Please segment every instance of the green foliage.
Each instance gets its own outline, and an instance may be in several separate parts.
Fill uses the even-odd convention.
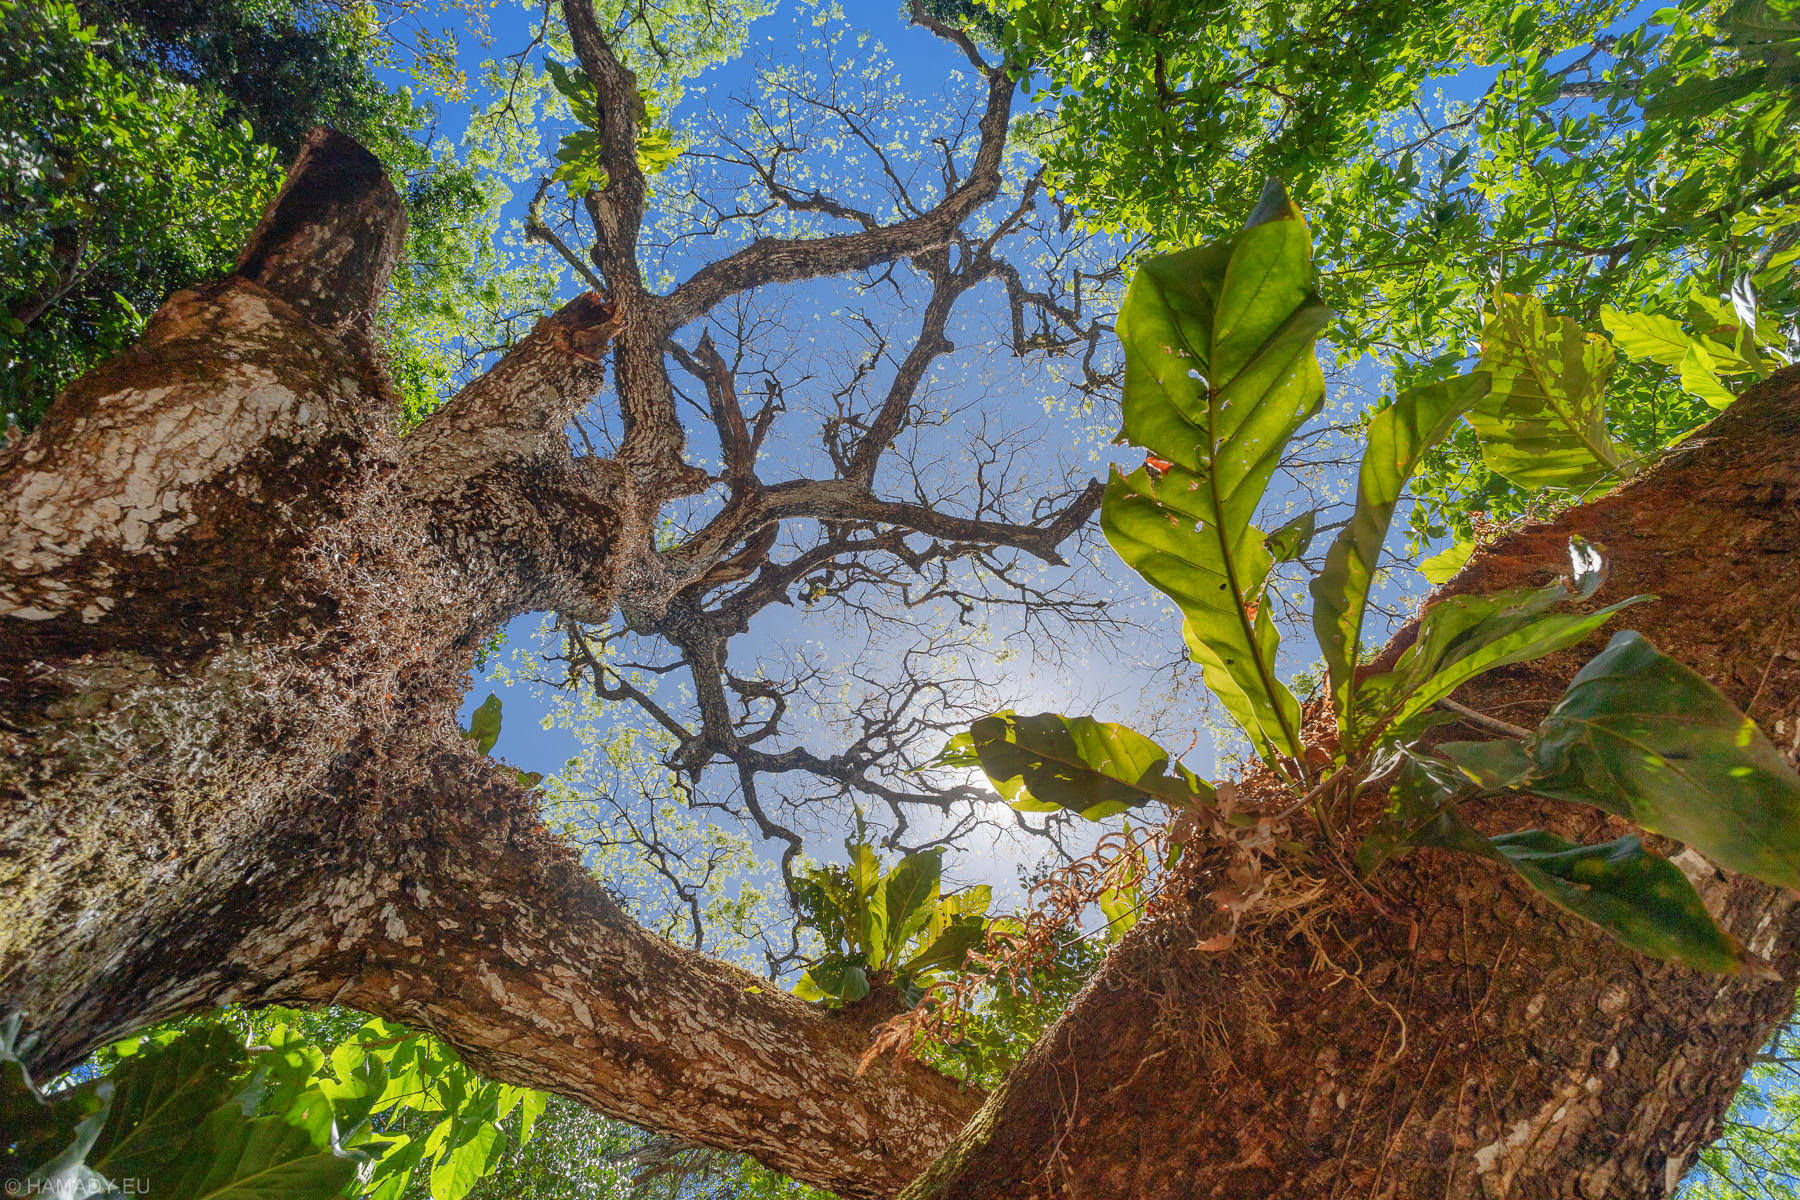
[[[1684,1200],[1791,1200],[1800,1172],[1800,1064],[1800,1026],[1791,1014],[1776,1030],[1769,1042],[1752,1060],[1748,1074],[1732,1099],[1717,1140],[1701,1149],[1699,1160],[1683,1179],[1679,1196]]]
[[[464,738],[475,743],[477,752],[483,755],[489,755],[497,741],[501,729],[502,715],[502,704],[497,694],[492,693],[471,713],[471,726],[461,732]]]
[[[1800,886],[1800,779],[1754,723],[1735,708],[1700,675],[1658,651],[1638,633],[1617,633],[1604,651],[1585,666],[1524,749],[1517,774],[1498,780],[1498,785],[1597,807],[1691,845],[1723,867],[1789,888]]]
[[[1127,563],[1181,606],[1187,643],[1207,680],[1261,754],[1299,756],[1299,706],[1274,672],[1278,638],[1270,611],[1260,601],[1275,559],[1252,519],[1288,438],[1321,404],[1325,389],[1312,344],[1330,315],[1312,291],[1310,241],[1304,222],[1279,185],[1271,183],[1241,232],[1215,243],[1147,261],[1130,286],[1119,321],[1126,360],[1123,439],[1150,451],[1146,465],[1128,476],[1113,472],[1102,503],[1102,525],[1109,542]]]
[[[28,429],[64,384],[133,341],[143,319],[170,291],[226,271],[280,179],[275,152],[255,142],[248,126],[226,119],[219,102],[204,93],[156,75],[129,77],[108,56],[109,45],[66,4],[0,0],[0,225],[6,229],[0,250],[0,406]]]
[[[1359,474],[1355,511],[1349,524],[1330,547],[1322,570],[1309,587],[1315,602],[1313,623],[1330,675],[1334,705],[1344,729],[1354,726],[1354,672],[1361,659],[1363,623],[1370,594],[1381,565],[1381,554],[1401,492],[1425,455],[1463,417],[1486,398],[1492,381],[1484,371],[1470,376],[1411,389],[1372,419],[1366,433],[1367,447]]]
[[[1630,474],[1632,467],[1611,442],[1605,416],[1607,382],[1616,358],[1606,338],[1584,332],[1574,320],[1550,317],[1537,297],[1500,294],[1495,299],[1497,310],[1484,327],[1480,369],[1492,377],[1490,393],[1467,414],[1480,439],[1483,457],[1492,471],[1524,487],[1558,487],[1583,492],[1602,480]]]
[[[800,875],[793,890],[803,922],[818,932],[828,951],[801,977],[794,990],[802,999],[827,1002],[833,1007],[865,998],[875,986],[892,983],[913,1004],[934,983],[961,970],[971,952],[985,941],[991,890],[984,884],[946,895],[941,893],[942,851],[936,850],[908,854],[885,873],[872,845],[860,835],[846,840],[849,865],[813,868]]]
[[[550,1098],[544,1093],[483,1081],[438,1039],[374,1019],[343,1031],[340,1020],[270,1008],[248,1016],[227,1012],[192,1018],[103,1050],[84,1079],[42,1099],[19,1067],[9,1035],[0,1038],[0,1063],[6,1077],[0,1096],[9,1131],[21,1132],[4,1164],[7,1179],[45,1178],[51,1170],[95,1182],[99,1196],[123,1180],[149,1180],[153,1189],[180,1196],[295,1200],[343,1194],[397,1200],[410,1191],[428,1191],[432,1200],[461,1200],[506,1162],[508,1145],[528,1145]]]
[[[27,1115],[4,1166],[7,1179],[24,1181],[75,1180],[97,1195],[120,1195],[118,1180],[150,1180],[179,1196],[233,1200],[268,1197],[302,1200],[341,1195],[389,1146],[375,1139],[366,1104],[334,1103],[324,1090],[268,1088],[269,1064],[256,1063],[230,1030],[215,1026],[168,1032],[117,1048],[113,1070],[41,1098],[22,1072],[7,1074],[7,1112]],[[61,1143],[67,1114],[78,1115],[77,1135],[52,1158],[42,1157],[44,1145]]]
[[[1157,744],[1121,724],[1098,722],[1089,717],[1066,718],[1053,713],[1023,718],[1008,710],[977,720],[968,733],[955,736],[934,765],[979,766],[1014,809],[1023,812],[1072,811],[1095,821],[1160,798],[1174,807],[1210,802],[1213,790]]]
[[[1348,7],[1304,0],[1268,5],[1159,0],[1132,5],[1096,0],[1011,0],[993,5],[1005,15],[1004,40],[1013,66],[1041,84],[1038,99],[1055,98],[1060,135],[1046,149],[1050,179],[1107,228],[1153,229],[1166,245],[1185,245],[1222,234],[1255,200],[1268,176],[1297,181],[1303,190],[1370,141],[1369,121],[1409,103],[1422,80],[1466,42],[1453,6],[1433,0],[1371,0]]]
[[[555,155],[559,164],[550,177],[567,184],[576,193],[605,189],[608,177],[601,138],[596,89],[584,72],[570,70],[553,60],[546,60],[545,67],[557,91],[567,100],[570,112],[583,128],[563,136]],[[648,88],[638,90],[638,118],[640,130],[636,145],[637,166],[650,177],[667,169],[681,154],[668,129],[656,127],[663,111],[653,102],[654,92]]]
[[[1602,553],[1575,537],[1570,544],[1572,582],[1441,600],[1422,615],[1412,644],[1389,671],[1358,679],[1363,620],[1396,504],[1414,472],[1460,418],[1470,422],[1493,469],[1537,485],[1583,486],[1630,468],[1608,440],[1604,405],[1612,348],[1571,321],[1549,319],[1538,300],[1501,294],[1477,374],[1408,390],[1370,421],[1354,513],[1312,584],[1314,621],[1331,679],[1339,742],[1316,787],[1303,771],[1304,751],[1288,724],[1283,742],[1244,696],[1259,679],[1249,671],[1209,671],[1206,679],[1267,758],[1287,752],[1288,812],[1307,804],[1323,825],[1370,781],[1389,776],[1387,809],[1356,853],[1365,874],[1409,847],[1434,846],[1504,862],[1553,902],[1643,952],[1723,974],[1766,974],[1769,969],[1718,928],[1682,872],[1629,837],[1601,846],[1575,846],[1538,830],[1485,838],[1457,815],[1462,802],[1514,788],[1607,810],[1686,843],[1725,867],[1789,888],[1800,887],[1800,779],[1757,727],[1697,674],[1625,631],[1581,671],[1539,729],[1522,742],[1450,743],[1431,755],[1418,744],[1456,688],[1482,673],[1578,645],[1641,595],[1589,612],[1552,612],[1590,600],[1606,577]],[[1272,555],[1249,520],[1283,446],[1310,410],[1307,393],[1236,386],[1267,355],[1267,379],[1304,380],[1313,371],[1311,327],[1297,340],[1302,366],[1281,335],[1304,320],[1312,276],[1304,226],[1280,190],[1272,187],[1244,234],[1145,263],[1125,304],[1126,435],[1156,455],[1127,481],[1114,474],[1101,509],[1108,538],[1128,564],[1180,602],[1197,659],[1241,648],[1225,638],[1251,632],[1259,593]],[[1054,714],[1022,720],[1009,713],[983,719],[948,746],[938,765],[979,765],[1005,796],[1047,799],[1097,819],[1154,797],[1210,815],[1192,775],[1165,776],[1168,755],[1132,731]],[[1288,241],[1252,240],[1274,212],[1282,213]],[[1747,338],[1755,339],[1754,300],[1740,297]],[[1281,714],[1277,691],[1259,693],[1260,709]],[[1125,895],[1113,895],[1107,916],[1136,909]],[[1272,675],[1272,632],[1263,671]]]

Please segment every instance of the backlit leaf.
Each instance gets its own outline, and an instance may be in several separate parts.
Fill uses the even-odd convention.
[[[1267,607],[1257,603],[1274,561],[1263,534],[1250,523],[1287,441],[1323,401],[1323,380],[1313,346],[1330,313],[1314,296],[1310,238],[1304,222],[1279,185],[1271,182],[1245,228],[1230,238],[1149,260],[1131,282],[1118,322],[1126,360],[1123,437],[1169,465],[1112,475],[1102,502],[1102,528],[1122,559],[1181,606],[1189,648],[1260,753],[1300,755],[1298,704],[1275,676],[1276,632]]]
[[[1366,436],[1367,446],[1360,468],[1355,512],[1328,552],[1322,572],[1309,584],[1315,604],[1312,624],[1330,673],[1333,700],[1341,731],[1353,727],[1353,677],[1360,655],[1364,615],[1394,511],[1406,483],[1423,458],[1490,389],[1486,375],[1476,374],[1409,390],[1370,421]]]
[[[999,792],[1016,806],[1026,800],[1068,809],[1095,821],[1160,798],[1175,808],[1211,802],[1212,789],[1173,759],[1169,752],[1124,725],[1053,714],[1022,717],[1008,711],[977,720],[970,729],[983,769]]]
[[[1496,312],[1484,327],[1480,369],[1492,375],[1492,391],[1468,416],[1480,437],[1483,457],[1490,469],[1524,488],[1548,486],[1582,490],[1607,477],[1622,478],[1632,472],[1632,465],[1611,440],[1605,418],[1605,389],[1615,361],[1612,346],[1604,337],[1586,333],[1570,318],[1550,316],[1536,297],[1500,294]]]

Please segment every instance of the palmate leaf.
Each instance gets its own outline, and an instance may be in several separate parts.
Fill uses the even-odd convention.
[[[233,1032],[220,1024],[193,1029],[162,1046],[148,1040],[110,1074],[115,1091],[106,1127],[88,1156],[89,1164],[108,1177],[158,1178],[173,1165],[198,1124],[238,1090],[236,1079],[247,1057]]]
[[[1330,314],[1314,295],[1310,237],[1303,220],[1278,183],[1271,182],[1243,230],[1229,238],[1148,261],[1132,280],[1118,321],[1126,359],[1123,439],[1148,450],[1155,461],[1127,476],[1114,471],[1102,502],[1102,528],[1121,558],[1181,606],[1188,643],[1206,676],[1260,753],[1300,756],[1298,704],[1275,675],[1276,630],[1259,598],[1274,561],[1269,547],[1251,520],[1289,438],[1323,401],[1323,378],[1312,347]]]
[[[1480,438],[1483,458],[1490,469],[1522,487],[1588,488],[1607,475],[1623,477],[1634,469],[1609,437],[1605,416],[1605,388],[1615,361],[1611,344],[1605,338],[1584,332],[1572,319],[1549,316],[1535,296],[1498,295],[1496,312],[1484,327],[1480,369],[1493,377],[1490,395],[1467,415]]]
[[[1663,654],[1635,631],[1617,633],[1606,649],[1582,670],[1528,745],[1533,770],[1518,783],[1534,793],[1597,807],[1692,846],[1718,865],[1781,886],[1800,889],[1800,778],[1756,726],[1698,674]]]
[[[1489,378],[1480,373],[1409,390],[1370,422],[1359,478],[1355,512],[1328,552],[1322,572],[1309,584],[1315,604],[1312,622],[1330,673],[1332,694],[1341,732],[1347,736],[1353,727],[1354,673],[1360,654],[1363,619],[1394,511],[1403,488],[1424,457],[1489,390]]]
[[[1008,710],[976,721],[969,731],[981,766],[1001,795],[1022,811],[1072,810],[1094,821],[1158,799],[1177,807],[1211,803],[1214,790],[1177,761],[1165,749],[1123,725],[1055,714],[1022,717]]]

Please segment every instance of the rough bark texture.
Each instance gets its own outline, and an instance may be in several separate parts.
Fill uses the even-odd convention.
[[[673,453],[653,472],[571,455],[561,423],[594,393],[619,318],[612,302],[573,300],[408,439],[393,436],[394,398],[362,335],[403,233],[403,207],[367,154],[336,134],[315,136],[235,276],[167,301],[136,348],[76,383],[0,467],[0,1013],[22,1012],[43,1075],[142,1025],[217,1002],[344,1002],[438,1032],[496,1077],[548,1086],[600,1109],[695,1141],[754,1152],[771,1165],[853,1196],[890,1195],[928,1163],[980,1101],[919,1066],[855,1074],[868,1022],[815,1010],[737,970],[661,942],[622,915],[567,848],[541,828],[532,799],[459,737],[453,719],[473,647],[497,621],[537,608],[608,612],[621,545],[643,555],[660,505],[705,479]]]
[[[1073,1006],[908,1198],[1072,1196],[1637,1198],[1669,1194],[1718,1124],[1750,1060],[1792,1003],[1800,905],[1774,888],[1720,872],[1674,842],[1650,839],[1684,868],[1722,923],[1784,974],[1788,982],[1727,981],[1642,957],[1538,899],[1522,882],[1484,862],[1427,849],[1389,866],[1378,879],[1391,919],[1342,881],[1222,954],[1193,949],[1219,927],[1199,881],[1177,909],[1134,928]],[[1800,371],[1788,370],[1750,394],[1627,488],[1485,550],[1442,594],[1546,583],[1564,567],[1570,532],[1607,546],[1614,566],[1598,604],[1643,591],[1661,597],[1623,622],[1703,673],[1786,747],[1800,706],[1800,563]],[[1491,674],[1458,693],[1465,704],[1531,726],[1605,637],[1551,658]],[[1490,804],[1476,822],[1489,834],[1538,826],[1580,841],[1606,840],[1630,829],[1601,812],[1524,798]],[[1389,662],[1411,641],[1410,626],[1385,652]],[[1489,736],[1452,727],[1448,738]]]
[[[591,616],[668,613],[697,580],[744,575],[770,521],[847,518],[1012,546],[1046,557],[1093,508],[1093,495],[1032,527],[978,523],[873,495],[864,444],[836,480],[757,482],[752,432],[721,374],[709,394],[736,439],[726,524],[666,553],[651,538],[662,505],[708,482],[684,463],[663,356],[670,331],[733,290],[901,254],[927,256],[994,188],[1011,83],[994,71],[981,154],[942,212],[839,238],[752,245],[662,299],[643,292],[631,253],[615,244],[595,254],[613,294],[573,300],[408,438],[391,434],[394,400],[363,334],[400,240],[398,199],[353,144],[317,136],[234,277],[169,299],[136,348],[72,386],[30,437],[0,457],[0,1014],[22,1012],[46,1074],[141,1025],[221,1001],[343,1002],[439,1032],[495,1078],[544,1086],[668,1134],[734,1150],[853,1198],[895,1195],[939,1154],[979,1102],[918,1065],[855,1072],[868,1021],[817,1010],[633,926],[537,818],[531,798],[457,736],[453,717],[472,649],[497,621],[538,607]],[[1134,930],[1075,1006],[917,1188],[917,1195],[1641,1196],[1666,1191],[1716,1124],[1746,1062],[1792,996],[1786,985],[1725,983],[1645,961],[1542,905],[1486,865],[1422,852],[1388,870],[1386,917],[1349,887],[1333,889],[1220,956],[1192,949],[1216,919],[1195,902]],[[1552,576],[1570,529],[1612,547],[1612,595],[1660,593],[1635,623],[1786,737],[1800,694],[1790,654],[1800,434],[1792,372],[1758,391],[1628,489],[1485,553],[1453,586],[1480,591]],[[1798,915],[1790,900],[1685,858],[1727,925],[1790,974]],[[1490,676],[1463,699],[1520,721],[1549,703],[1585,652]],[[571,455],[562,421],[591,395],[610,356],[627,428],[613,460]],[[628,148],[631,82],[571,2],[571,30]],[[1611,832],[1599,816],[1516,801],[1485,815],[1492,830],[1541,824],[1584,838]],[[642,216],[641,176],[619,159],[600,227],[628,240]]]

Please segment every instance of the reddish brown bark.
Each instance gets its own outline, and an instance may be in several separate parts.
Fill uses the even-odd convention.
[[[693,586],[716,572],[740,578],[777,519],[859,520],[951,539],[980,538],[1051,558],[1093,497],[1031,527],[978,522],[872,493],[864,443],[837,479],[761,484],[728,378],[709,383],[734,449],[725,523],[666,553],[649,536],[664,503],[703,484],[684,464],[661,353],[691,307],[735,289],[904,253],[928,265],[948,234],[940,214],[834,240],[757,244],[664,299],[646,295],[617,247],[599,256],[613,295],[573,300],[409,438],[393,436],[394,401],[363,332],[398,243],[398,199],[353,144],[321,136],[260,231],[241,274],[169,299],[137,348],[77,383],[0,469],[0,1013],[25,1012],[36,1064],[48,1072],[140,1025],[221,1001],[345,1002],[439,1032],[497,1078],[549,1087],[612,1114],[691,1140],[755,1153],[769,1165],[850,1196],[893,1196],[931,1162],[978,1102],[917,1065],[855,1073],[866,1030],[643,933],[539,824],[530,798],[456,735],[453,716],[472,648],[498,621],[531,609],[739,620],[689,605]],[[1221,956],[1192,949],[1215,918],[1185,905],[1138,928],[917,1190],[916,1195],[1643,1195],[1666,1188],[1712,1130],[1747,1060],[1792,995],[1785,985],[1722,982],[1649,962],[1554,913],[1486,865],[1422,852],[1388,871],[1383,913],[1341,881]],[[1794,498],[1800,497],[1800,423],[1791,373],[1762,388],[1630,488],[1484,554],[1454,586],[1485,590],[1553,575],[1570,529],[1610,546],[1616,563],[1607,596],[1660,592],[1634,623],[1772,725],[1795,719],[1800,686],[1786,653],[1796,596]],[[1797,913],[1789,900],[1683,857],[1728,925],[1791,974]],[[561,424],[599,385],[603,362],[616,363],[627,434],[614,460],[572,456]],[[1462,698],[1520,721],[1548,704],[1585,654],[1492,675]],[[992,188],[1010,83],[996,77],[978,170],[944,202],[965,216]],[[1515,801],[1485,815],[1493,830],[1541,823],[1586,838],[1611,832],[1598,816]],[[642,202],[622,164],[614,229],[635,229]],[[585,46],[603,90],[630,86],[601,46]],[[747,771],[789,769],[791,759],[735,744]],[[759,578],[779,590],[811,567],[800,561]]]
[[[600,1109],[696,1141],[754,1152],[772,1165],[854,1196],[890,1195],[926,1165],[979,1101],[917,1065],[856,1075],[865,1026],[808,1006],[738,970],[661,942],[622,915],[570,850],[540,826],[533,799],[457,735],[454,716],[473,646],[500,620],[537,607],[606,614],[618,589],[618,562],[650,558],[648,529],[662,503],[697,483],[679,456],[642,472],[571,454],[561,423],[593,394],[620,313],[588,296],[568,304],[408,439],[393,436],[394,397],[360,332],[394,258],[402,209],[371,158],[344,138],[314,137],[240,274],[166,302],[135,349],[79,381],[0,463],[0,679],[0,1011],[24,1013],[34,1066],[47,1075],[123,1033],[201,1006],[233,1001],[343,1002],[437,1031],[497,1077],[546,1085]]]
[[[1677,844],[1651,839],[1684,866],[1724,925],[1783,972],[1785,983],[1727,980],[1643,958],[1535,897],[1521,881],[1485,862],[1428,849],[1388,867],[1377,879],[1387,916],[1344,879],[1323,872],[1326,891],[1218,954],[1194,949],[1221,921],[1203,898],[1216,885],[1195,878],[1184,904],[1132,930],[1073,1006],[908,1198],[1073,1196],[1266,1197],[1642,1197],[1668,1194],[1711,1137],[1749,1062],[1793,1001],[1800,905],[1774,888],[1717,871]],[[1552,580],[1563,566],[1570,532],[1609,547],[1613,572],[1595,606],[1642,591],[1662,599],[1631,611],[1629,625],[1706,675],[1786,747],[1800,706],[1800,563],[1800,371],[1788,370],[1754,391],[1625,489],[1488,548],[1444,591],[1480,593]],[[1528,726],[1544,714],[1572,675],[1604,642],[1604,633],[1578,649],[1488,675],[1458,694],[1470,706]],[[1580,841],[1606,840],[1630,828],[1597,811],[1524,799],[1489,804],[1477,822],[1490,834],[1538,826]],[[1389,661],[1410,642],[1410,627],[1386,650]],[[1490,736],[1452,727],[1448,737]]]

